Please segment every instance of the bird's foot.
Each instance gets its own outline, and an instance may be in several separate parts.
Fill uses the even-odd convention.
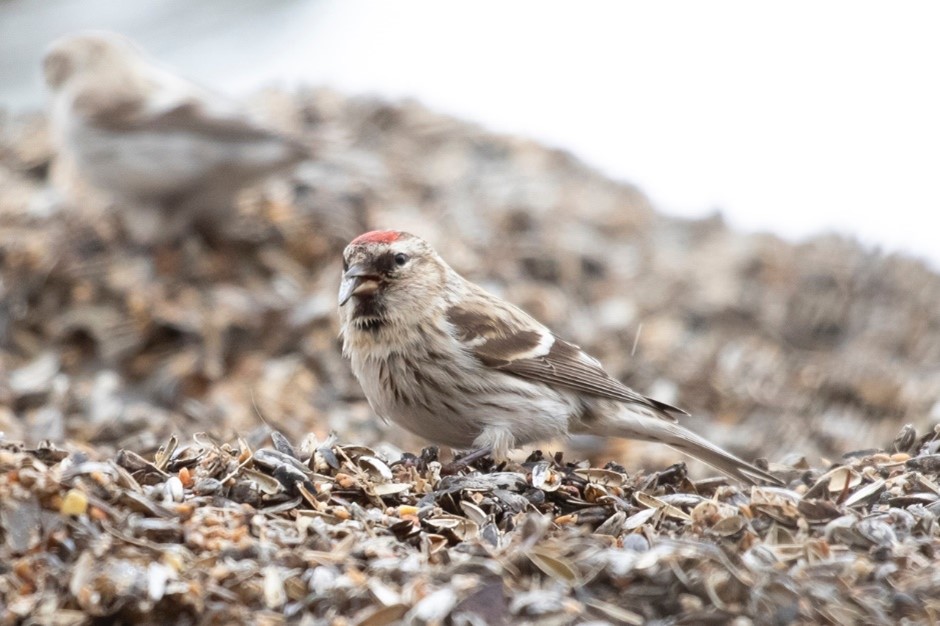
[[[457,473],[461,470],[466,468],[478,461],[491,455],[493,451],[491,447],[484,447],[472,451],[461,457],[455,459],[451,462],[443,466],[441,470],[441,475],[452,475]]]

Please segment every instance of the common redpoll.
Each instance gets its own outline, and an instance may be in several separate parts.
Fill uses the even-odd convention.
[[[93,32],[63,37],[52,43],[43,60],[44,77],[52,93],[51,118],[54,142],[84,180],[131,205],[127,210],[151,209],[156,215],[136,215],[137,219],[153,221],[152,229],[181,231],[194,223],[226,215],[238,190],[276,171],[299,162],[307,156],[305,147],[253,121],[239,106],[152,63],[132,41],[115,33]],[[160,232],[160,237],[175,236],[181,232]]]
[[[750,483],[779,481],[769,473],[742,460],[675,423],[682,410],[638,394],[607,374],[599,362],[574,345],[561,339],[523,311],[459,276],[424,240],[403,231],[373,231],[357,237],[344,251],[344,268],[339,297],[344,352],[375,413],[431,441],[458,449],[488,449],[499,459],[517,446],[574,433],[624,437],[664,443],[703,461],[734,478]]]

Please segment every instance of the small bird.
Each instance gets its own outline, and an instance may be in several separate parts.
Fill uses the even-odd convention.
[[[356,238],[346,247],[339,300],[344,352],[375,413],[433,442],[464,450],[485,450],[502,460],[513,447],[572,433],[623,437],[665,443],[745,483],[781,482],[771,474],[732,455],[676,423],[676,416],[687,414],[679,408],[640,395],[609,375],[599,362],[577,346],[562,339],[520,309],[491,294],[460,276],[423,239],[403,231],[371,231]]]
[[[166,240],[202,220],[213,221],[231,214],[233,198],[240,189],[308,157],[305,146],[253,121],[238,105],[166,70],[151,61],[131,40],[119,34],[95,31],[62,37],[51,44],[43,59],[44,78],[52,93],[51,122],[54,142],[73,163],[81,177],[136,209],[151,208],[157,215],[135,215],[140,220],[156,222],[148,227],[161,232],[151,234]]]

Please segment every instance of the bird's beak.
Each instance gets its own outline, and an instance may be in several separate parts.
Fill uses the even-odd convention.
[[[339,306],[343,306],[353,295],[363,295],[375,292],[379,286],[379,277],[366,264],[358,263],[351,266],[343,275],[338,297],[339,301]]]
[[[50,51],[45,57],[43,61],[43,71],[45,80],[50,89],[55,90],[62,86],[72,69],[68,58],[62,52],[56,51]]]

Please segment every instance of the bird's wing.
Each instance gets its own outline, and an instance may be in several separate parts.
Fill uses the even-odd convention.
[[[243,142],[279,140],[289,144],[296,143],[280,134],[255,123],[237,107],[220,96],[204,92],[195,85],[190,86],[179,78],[174,85],[129,80],[124,82],[104,79],[84,82],[76,91],[73,102],[74,110],[93,126],[116,132],[152,132],[163,133],[182,132],[216,141]],[[297,143],[298,158],[304,149]]]
[[[477,306],[465,303],[452,306],[447,313],[448,320],[455,329],[458,340],[485,366],[518,376],[602,398],[647,406],[663,418],[675,421],[675,414],[687,414],[682,410],[638,394],[608,374],[597,360],[585,353],[580,347],[559,338],[520,309],[489,296]]]

